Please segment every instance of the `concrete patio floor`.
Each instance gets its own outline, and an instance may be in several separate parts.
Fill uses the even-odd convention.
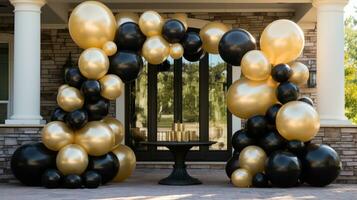
[[[154,200],[158,200],[215,199],[223,199],[227,200],[234,199],[269,199],[278,200],[301,199],[329,199],[340,200],[357,199],[357,185],[349,184],[333,184],[327,187],[321,188],[308,187],[306,186],[286,189],[274,188],[257,189],[255,188],[243,189],[234,187],[229,183],[223,170],[189,169],[190,174],[201,180],[204,185],[188,186],[166,186],[158,185],[157,181],[169,174],[170,170],[166,169],[138,169],[130,179],[123,183],[114,183],[103,186],[97,189],[78,189],[74,190],[66,189],[47,189],[39,187],[26,187],[16,183],[0,184],[0,200],[43,200],[54,199],[77,200],[81,199],[104,200],[141,200],[145,199]]]

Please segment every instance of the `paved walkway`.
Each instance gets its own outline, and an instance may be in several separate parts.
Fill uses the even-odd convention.
[[[220,170],[190,169],[192,175],[200,179],[205,184],[196,186],[166,186],[158,185],[157,181],[167,175],[170,171],[166,169],[145,170],[141,169],[136,171],[130,179],[123,183],[106,185],[96,189],[78,189],[74,190],[66,189],[46,189],[39,187],[26,187],[19,184],[0,184],[0,200],[45,200],[54,199],[77,200],[81,199],[104,200],[141,200],[145,199],[152,200],[181,200],[192,199],[196,200],[201,199],[222,199],[226,200],[237,199],[247,199],[245,200],[258,199],[286,200],[293,199],[325,199],[342,200],[357,199],[357,185],[349,185],[335,184],[324,188],[302,187],[283,189],[275,188],[255,189],[257,188],[244,189],[236,188],[229,184],[224,171]]]

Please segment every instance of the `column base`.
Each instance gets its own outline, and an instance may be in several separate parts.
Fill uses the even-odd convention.
[[[347,118],[343,119],[338,119],[324,118],[320,118],[320,126],[323,127],[356,127],[356,125],[354,124],[349,120]]]

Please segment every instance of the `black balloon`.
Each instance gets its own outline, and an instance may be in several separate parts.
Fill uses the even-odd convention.
[[[158,65],[157,64],[157,69],[159,72],[163,72],[170,71],[171,66],[171,62],[170,64],[169,60],[165,60],[164,62]]]
[[[274,125],[275,125],[276,119],[277,114],[282,105],[280,104],[275,104],[271,106],[266,112],[265,117],[268,123]]]
[[[89,188],[96,188],[100,186],[102,179],[100,174],[95,171],[91,170],[87,171],[82,175],[82,177],[84,187]]]
[[[292,70],[289,65],[285,64],[278,64],[272,68],[271,75],[274,80],[278,82],[284,82],[288,81],[292,74]]]
[[[299,97],[298,101],[301,101],[306,103],[312,106],[314,105],[312,104],[314,104],[312,99],[308,97],[305,96],[300,98]]]
[[[247,31],[243,29],[232,29],[224,34],[221,39],[219,43],[218,50],[219,48],[219,53],[223,60],[232,65],[236,66],[240,66],[241,61],[243,56],[249,51],[256,49],[256,42],[253,36]]]
[[[239,154],[234,154],[227,162],[225,168],[226,174],[229,179],[230,179],[232,174],[235,170],[239,168]]]
[[[41,178],[43,173],[48,169],[56,167],[56,152],[51,151],[46,148],[42,143],[34,143],[32,144],[27,144],[23,145],[17,149],[12,156],[11,161],[11,169],[15,177],[22,183],[26,185],[33,186],[41,186]]]
[[[89,159],[88,168],[86,169],[97,171],[101,176],[102,185],[112,180],[116,175],[118,171],[120,165],[118,159],[114,153],[111,152],[102,156],[90,156]]]
[[[196,62],[203,58],[205,56],[206,52],[202,49],[196,53],[192,54],[189,54],[185,52],[184,53],[183,57],[187,60],[191,62]]]
[[[258,173],[254,175],[252,181],[252,185],[255,187],[260,188],[264,188],[269,186],[269,182],[268,179],[265,174],[261,173]]]
[[[168,19],[164,24],[162,30],[162,36],[170,43],[178,43],[185,35],[186,30],[182,22],[176,19]]]
[[[202,49],[202,41],[198,33],[191,31],[189,32],[187,32],[181,41],[181,43],[184,49],[184,53],[185,53],[188,55],[196,54],[198,52]]]
[[[143,62],[142,57],[135,53],[136,52],[128,51],[118,51],[114,56],[110,57],[110,73],[116,74],[117,75],[126,83],[130,82],[136,79],[141,74],[143,66]]]
[[[77,129],[82,128],[88,121],[88,114],[86,110],[84,109],[78,109],[76,110],[71,112],[67,114],[66,119],[66,123],[70,125],[72,128]]]
[[[255,139],[250,136],[245,129],[242,129],[235,132],[232,137],[232,147],[233,147],[235,151],[239,152],[243,149],[248,146],[256,144],[255,143]]]
[[[81,90],[83,94],[84,95],[86,100],[96,101],[97,100],[101,97],[100,93],[101,89],[101,85],[100,85],[99,81],[95,80],[86,80],[88,81],[84,81],[82,85]]]
[[[329,184],[335,180],[338,176],[340,172],[341,168],[341,162],[339,157],[336,151],[327,145],[309,144],[306,149],[306,154],[302,160],[303,166],[303,180],[307,183],[311,185],[320,187],[325,186]]]
[[[59,187],[61,183],[62,175],[58,170],[54,169],[48,169],[43,173],[41,181],[43,186],[47,188],[57,188]]]
[[[288,141],[287,145],[287,149],[291,152],[298,156],[301,156],[305,154],[305,146],[304,142],[297,140],[290,140],[292,141]]]
[[[277,151],[272,154],[269,157],[266,163],[265,169],[266,175],[272,184],[279,187],[290,187],[294,186],[298,184],[298,180],[302,169],[301,164],[297,156],[289,152],[281,151]]]
[[[280,102],[284,104],[290,101],[294,101],[298,99],[299,93],[299,88],[294,84],[289,82],[285,82],[280,84],[279,85],[277,89],[277,98],[279,101]]]
[[[263,136],[266,133],[267,129],[267,122],[264,116],[260,115],[256,115],[248,119],[247,122],[246,127],[247,125],[247,131],[250,136],[256,138]]]
[[[66,116],[67,112],[58,107],[53,111],[53,112],[51,116],[51,121],[63,121],[64,123]]]
[[[69,85],[78,88],[80,88],[83,82],[84,80],[85,82],[85,77],[81,75],[79,68],[75,67],[69,67],[65,72],[65,82]]]
[[[139,27],[136,23],[132,22],[127,22],[119,26],[116,36],[115,43],[116,43],[119,50],[128,50],[137,52],[140,51],[146,39],[146,37],[141,31]]]
[[[278,132],[274,131],[270,131],[266,133],[261,137],[259,138],[258,142],[259,146],[263,148],[266,153],[269,154],[277,150],[282,149],[285,147],[286,143],[286,141]]]
[[[85,107],[88,113],[88,117],[89,121],[94,121],[103,119],[104,117],[108,115],[110,106],[110,101],[104,98],[101,98],[97,101],[86,101],[85,103]]]
[[[79,175],[71,174],[66,176],[65,176],[63,180],[63,187],[71,189],[75,189],[83,187],[82,186],[82,179]]]

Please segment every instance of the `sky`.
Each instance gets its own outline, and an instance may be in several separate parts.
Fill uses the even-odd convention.
[[[345,8],[345,18],[350,16],[354,16],[354,18],[357,18],[357,11],[356,13],[357,5],[357,0],[350,0],[348,4]]]

